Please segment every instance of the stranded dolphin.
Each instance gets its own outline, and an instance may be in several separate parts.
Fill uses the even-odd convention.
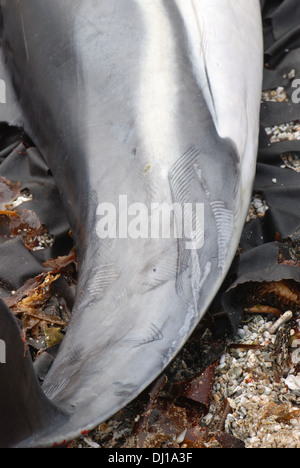
[[[75,304],[65,338],[42,387],[36,381],[30,360],[24,351],[17,327],[5,306],[1,305],[1,339],[7,342],[7,363],[0,366],[0,443],[4,446],[45,447],[72,438],[104,421],[136,396],[158,376],[187,340],[220,288],[235,254],[249,205],[257,153],[263,49],[259,0],[50,0],[1,0],[3,73],[7,88],[7,106],[3,107],[1,119],[22,126],[41,152],[52,172],[69,218],[78,255],[79,277]],[[7,418],[15,430],[6,431]],[[13,348],[9,344],[13,338],[20,343]]]

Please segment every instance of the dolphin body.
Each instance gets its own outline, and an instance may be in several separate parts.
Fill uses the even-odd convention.
[[[71,225],[78,258],[79,278],[75,303],[67,333],[42,388],[36,379],[30,359],[24,350],[17,324],[7,308],[1,303],[0,337],[6,344],[6,364],[0,364],[0,445],[4,447],[43,447],[74,438],[108,418],[133,399],[159,375],[187,340],[220,288],[236,252],[249,204],[256,165],[263,58],[262,31],[259,0],[227,0],[0,0],[2,21],[1,43],[3,55],[2,72],[6,86],[6,105],[1,107],[1,120],[22,126],[42,153],[54,176]],[[161,206],[196,207],[186,222],[191,227],[179,236],[181,219],[177,212],[162,226],[157,216],[151,216],[154,232],[144,227],[150,218],[150,209],[160,211]],[[157,235],[159,227],[172,227],[175,219],[178,235]]]

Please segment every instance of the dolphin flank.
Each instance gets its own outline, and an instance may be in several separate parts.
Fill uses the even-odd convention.
[[[21,0],[0,0],[2,65],[0,70],[6,85],[6,105],[1,108],[1,120],[22,127],[41,152],[53,174],[70,223],[78,257],[78,285],[71,321],[56,358],[41,388],[35,376],[32,363],[24,348],[16,322],[4,304],[0,303],[0,337],[6,344],[6,364],[0,365],[0,447],[43,447],[74,438],[104,421],[133,399],[156,378],[180,350],[203,316],[220,288],[235,255],[248,209],[256,166],[263,59],[261,14],[259,0]]]

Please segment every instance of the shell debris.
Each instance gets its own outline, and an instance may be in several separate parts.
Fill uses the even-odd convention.
[[[276,378],[275,370],[277,357],[274,352],[278,327],[286,320],[290,320],[291,314],[287,313],[280,322],[276,321],[276,327],[264,316],[256,315],[249,321],[244,320],[234,341],[235,347],[229,347],[221,359],[216,374],[212,397],[212,404],[206,419],[212,425],[216,425],[220,422],[223,404],[225,399],[229,402],[231,410],[225,421],[225,430],[245,443],[246,448],[300,448],[300,375],[299,370],[291,361],[287,374]],[[296,330],[291,335],[296,334],[300,331],[296,325]]]
[[[270,140],[270,143],[275,143],[283,141],[289,141],[300,140],[300,121],[298,120],[296,121],[290,122],[265,128],[266,133]]]
[[[261,101],[264,102],[285,102],[289,101],[288,95],[287,94],[283,87],[279,87],[276,89],[263,91]]]

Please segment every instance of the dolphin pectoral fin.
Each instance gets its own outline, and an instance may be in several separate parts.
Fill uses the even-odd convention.
[[[0,300],[0,403],[0,447],[4,448],[16,446],[20,441],[24,440],[38,432],[42,433],[52,427],[60,425],[62,421],[67,417],[51,403],[45,396],[35,375],[31,359],[25,342],[22,338],[22,333],[15,319],[4,303]]]

